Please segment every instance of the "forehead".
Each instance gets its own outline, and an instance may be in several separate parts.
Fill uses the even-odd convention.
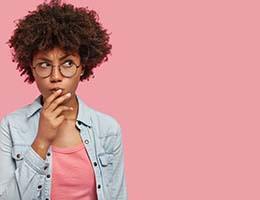
[[[55,57],[61,57],[67,55],[71,55],[75,57],[78,57],[79,56],[77,52],[75,51],[65,51],[64,49],[57,47],[54,48],[49,50],[40,50],[35,53],[33,57],[35,58],[42,57],[42,56],[45,57],[50,57],[48,58]]]

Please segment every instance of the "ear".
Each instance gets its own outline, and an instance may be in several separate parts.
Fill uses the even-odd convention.
[[[86,67],[82,66],[81,71],[80,77],[81,76],[84,74],[85,68]]]

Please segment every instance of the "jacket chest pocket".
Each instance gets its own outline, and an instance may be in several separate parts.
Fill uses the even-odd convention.
[[[113,174],[113,154],[105,153],[101,154],[98,155],[98,156],[101,167],[101,171],[102,171],[103,178],[106,184],[109,185],[109,184],[112,180]]]
[[[21,162],[23,161],[24,157],[25,154],[28,148],[28,146],[26,145],[14,145],[12,149],[11,155],[12,153],[12,158],[14,159],[16,164],[16,168],[18,168]]]

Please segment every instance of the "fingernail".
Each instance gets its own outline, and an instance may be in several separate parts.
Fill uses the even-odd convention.
[[[63,90],[60,89],[56,91],[58,92],[59,93]]]
[[[71,93],[67,93],[66,96],[71,96]]]

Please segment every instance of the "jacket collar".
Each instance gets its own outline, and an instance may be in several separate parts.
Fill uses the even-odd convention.
[[[79,121],[85,124],[86,125],[91,127],[92,126],[91,121],[91,116],[90,118],[91,111],[90,109],[84,102],[77,94],[75,94],[78,102],[79,108],[78,110],[77,121]],[[42,108],[41,99],[42,99],[42,95],[39,95],[32,103],[28,105],[27,116],[27,118],[29,118],[31,117]]]

